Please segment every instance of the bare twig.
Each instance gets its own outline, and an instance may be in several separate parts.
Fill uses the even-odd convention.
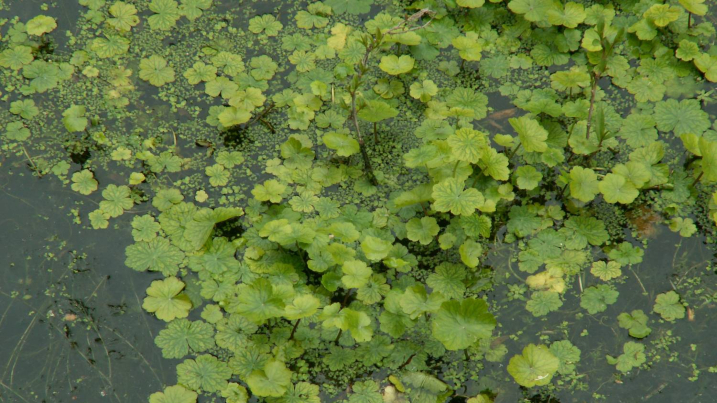
[[[24,146],[23,144],[20,145],[25,155],[33,167],[36,172],[39,176],[43,176],[42,175],[38,168]]]

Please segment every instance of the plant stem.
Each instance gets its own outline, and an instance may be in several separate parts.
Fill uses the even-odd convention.
[[[692,13],[688,12],[688,29],[692,28],[691,27],[691,25]]]
[[[577,122],[576,120],[571,126],[567,139],[568,143],[572,135]]]
[[[458,165],[459,167],[460,160],[457,160],[455,165],[453,169],[452,177],[455,177],[457,171]]]
[[[593,81],[591,90],[591,94],[590,105],[588,115],[586,131],[586,140],[589,140],[592,118],[594,107],[595,97],[598,81],[600,77],[598,73],[594,72],[593,75]]]
[[[342,308],[345,307],[351,294],[353,289],[349,289],[349,291],[347,292],[341,305]]]
[[[351,92],[352,104],[351,102],[352,112],[352,118],[357,135],[357,139],[359,144],[364,164],[364,168],[368,177],[369,182],[376,187],[378,184],[372,169],[371,162],[366,149],[363,138],[361,134],[357,116],[356,103],[356,90]]]
[[[334,344],[338,344],[338,342],[342,333],[343,330],[341,329],[339,329],[339,331],[336,338],[335,337]]]
[[[292,332],[291,332],[289,340],[292,340],[297,329],[301,319],[297,319],[294,326],[293,327]]]
[[[407,366],[412,360],[415,357],[416,353],[414,353],[408,358],[409,359],[397,368],[400,370]]]
[[[691,185],[691,187],[697,186],[696,185],[702,177],[704,173],[704,171],[703,170],[693,182]]]
[[[520,142],[512,151],[508,157],[508,160],[511,160],[512,158],[518,150],[520,148],[521,144]]]
[[[420,202],[419,204],[421,207],[423,211],[424,215],[424,216],[428,216],[428,212],[424,204],[422,203],[424,202]]]
[[[558,194],[558,198],[562,198],[563,195],[565,191],[569,184],[565,184],[567,185],[563,186],[561,190],[559,196]]]

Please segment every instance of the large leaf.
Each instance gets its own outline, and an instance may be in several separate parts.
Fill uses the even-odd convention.
[[[200,249],[206,242],[209,238],[214,228],[215,224],[243,215],[243,209],[234,207],[230,208],[226,207],[220,207],[215,209],[205,208],[197,211],[194,215],[192,221],[186,224],[186,228],[184,232],[184,238],[191,243],[194,249]]]
[[[530,388],[534,386],[540,386],[549,384],[559,367],[560,361],[546,346],[530,344],[523,349],[522,355],[517,355],[511,358],[507,368],[508,371],[518,384],[525,387]]]
[[[378,100],[372,100],[367,102],[365,106],[358,112],[358,117],[369,122],[376,123],[394,117],[398,115],[398,111],[385,102]]]
[[[595,196],[599,191],[597,176],[592,169],[575,166],[570,172],[570,192],[571,196],[581,201],[586,202],[593,200]]]
[[[432,324],[432,334],[438,340],[449,350],[465,349],[473,345],[480,339],[485,339],[490,337],[496,325],[496,321],[492,314],[488,312],[488,307],[485,300],[469,298],[461,301],[447,301],[442,304],[440,310],[433,315]]]
[[[179,293],[185,288],[185,283],[174,277],[170,277],[166,279],[153,281],[147,291],[147,296],[144,300],[142,306],[146,311],[155,313],[157,318],[168,322],[178,318],[182,318],[187,317],[192,306],[192,304],[187,296]]]
[[[520,140],[521,145],[527,152],[543,152],[547,149],[547,145],[546,141],[548,137],[548,132],[535,120],[527,116],[522,116],[518,118],[510,118],[509,122],[518,135]]]
[[[281,361],[270,360],[265,365],[263,369],[252,372],[247,379],[247,383],[251,390],[252,394],[263,397],[271,396],[278,397],[283,395],[291,384],[291,377],[292,373]]]
[[[168,358],[181,358],[185,356],[189,353],[190,349],[194,352],[202,352],[210,348],[214,347],[214,331],[211,325],[201,321],[191,321],[184,319],[176,319],[169,323],[166,329],[161,330],[155,340],[156,345],[161,348],[163,357]]]
[[[372,270],[362,261],[354,260],[344,262],[342,269],[344,276],[340,279],[346,288],[359,288],[365,285],[368,281],[372,274]]]
[[[599,189],[607,203],[614,203],[618,202],[622,204],[630,204],[636,199],[639,193],[634,184],[630,182],[624,177],[620,175],[612,173],[608,173],[599,184]]]
[[[348,157],[360,151],[360,147],[358,141],[345,134],[337,132],[329,132],[323,136],[323,143],[329,148],[336,151],[337,155],[345,157]]]
[[[475,188],[464,189],[464,182],[454,178],[448,178],[437,184],[433,188],[432,196],[434,200],[433,207],[436,211],[445,212],[449,211],[453,214],[458,215],[470,215],[477,209],[482,207],[485,202],[484,196]]]
[[[196,359],[189,359],[185,361],[177,366],[177,378],[179,383],[193,390],[201,390],[209,393],[216,392],[226,387],[227,381],[231,376],[232,372],[226,363],[211,355],[206,354],[197,357]]]
[[[237,302],[234,307],[236,312],[255,322],[260,323],[270,318],[282,316],[284,312],[285,305],[281,297],[275,293],[272,284],[266,278],[259,278],[249,285],[245,284],[240,285],[237,291]]]

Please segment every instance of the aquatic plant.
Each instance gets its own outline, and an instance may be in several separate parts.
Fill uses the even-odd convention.
[[[590,362],[625,373],[659,359],[648,343],[661,325],[684,319],[687,307],[701,298],[675,286],[648,290],[634,271],[650,249],[629,233],[647,234],[644,223],[663,223],[682,239],[700,235],[713,240],[717,209],[717,131],[697,92],[715,81],[714,31],[703,2],[585,4],[539,0],[388,2],[334,0],[279,6],[285,14],[262,14],[250,6],[225,10],[209,0],[154,0],[150,2],[82,0],[83,18],[62,51],[53,51],[62,22],[43,14],[24,22],[15,17],[2,41],[0,64],[7,81],[9,108],[0,114],[3,154],[27,161],[37,176],[54,175],[91,203],[80,205],[82,225],[105,230],[131,212],[124,265],[138,272],[154,272],[141,307],[167,325],[153,340],[165,358],[183,360],[176,368],[176,384],[149,396],[151,403],[192,403],[202,394],[242,403],[253,397],[269,402],[316,402],[329,398],[358,402],[403,401],[442,402],[463,392],[465,385],[488,376],[490,363],[501,363],[498,379],[509,373],[517,385],[547,393],[577,389],[585,366],[572,329],[541,335],[502,327],[514,315],[542,327],[547,318],[593,319],[614,325],[616,339],[600,348],[623,353]],[[626,283],[652,297],[643,308],[620,313]],[[489,402],[496,391],[473,388],[469,401]],[[501,94],[518,108],[500,112],[490,99]],[[519,310],[507,306],[505,300],[521,300]],[[501,261],[501,248],[511,249]]]

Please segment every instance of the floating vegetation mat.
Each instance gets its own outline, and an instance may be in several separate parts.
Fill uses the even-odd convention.
[[[0,245],[0,400],[9,402],[290,403],[596,402],[712,402],[717,391],[717,283],[715,277],[717,202],[717,53],[714,0],[618,0],[605,2],[537,0],[341,0],[307,1],[131,0],[58,0],[47,2],[0,0],[0,209]]]

